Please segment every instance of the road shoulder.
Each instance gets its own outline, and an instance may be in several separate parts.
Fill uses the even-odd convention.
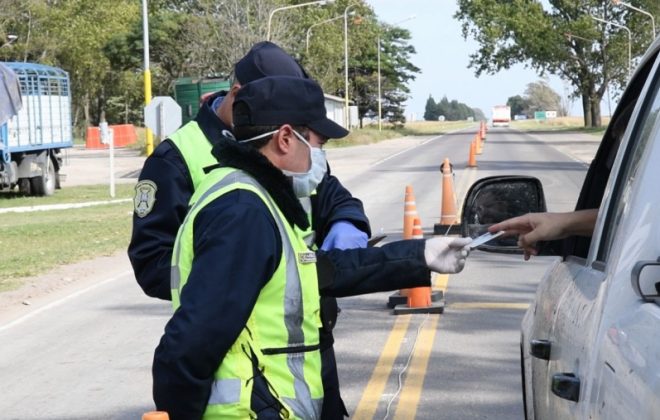
[[[21,279],[23,286],[14,290],[0,293],[0,327],[6,325],[43,308],[51,303],[89,287],[101,281],[115,277],[131,269],[126,252],[122,250],[110,256],[105,256],[61,266],[44,274]],[[139,287],[136,283],[135,287]]]

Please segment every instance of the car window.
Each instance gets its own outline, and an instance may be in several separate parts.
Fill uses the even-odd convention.
[[[657,49],[654,55],[650,56],[642,62],[637,70],[634,78],[626,88],[620,100],[616,110],[605,132],[600,145],[586,174],[576,205],[575,210],[592,209],[601,207],[604,195],[610,176],[611,170],[623,136],[627,128],[634,109],[644,90],[647,80],[652,77],[655,59],[657,58]],[[573,256],[584,259],[588,256],[592,241],[592,237],[578,237],[574,236],[555,243],[549,243],[550,254],[559,254],[566,257]]]
[[[597,261],[606,262],[612,247],[614,236],[625,210],[629,203],[631,188],[638,173],[639,166],[647,147],[652,142],[651,135],[653,127],[660,119],[660,73],[656,62],[655,74],[641,108],[636,121],[630,121],[634,124],[630,137],[613,191],[601,237],[602,239],[598,250]]]

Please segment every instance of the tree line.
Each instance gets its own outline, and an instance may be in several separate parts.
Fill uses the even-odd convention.
[[[474,69],[477,76],[483,73],[493,74],[519,63],[528,65],[540,72],[556,75],[571,84],[573,98],[581,98],[585,126],[601,126],[600,103],[609,86],[621,90],[626,84],[630,76],[628,70],[628,32],[620,26],[630,29],[633,62],[643,54],[652,41],[652,21],[649,17],[609,0],[547,1],[458,0],[458,10],[455,17],[461,21],[464,38],[472,37],[478,44],[478,50],[472,54],[469,66]],[[660,15],[660,0],[630,0],[630,4],[655,16],[655,21]],[[598,21],[594,17],[610,22],[606,25]]]
[[[143,39],[141,3],[134,0],[0,0],[0,46],[9,35],[17,36],[16,40],[0,49],[0,61],[34,62],[59,67],[70,73],[74,124],[79,134],[88,125],[97,125],[102,114],[112,123],[128,123],[141,124],[144,99],[143,80]],[[403,105],[409,94],[408,84],[420,70],[410,61],[416,50],[410,44],[410,31],[379,21],[370,6],[363,0],[339,0],[324,6],[307,6],[273,13],[270,38],[292,54],[321,85],[326,93],[343,97],[345,92],[343,13],[352,4],[348,18],[348,95],[357,107],[360,119],[378,114],[378,38],[380,49],[383,118],[395,124],[405,123]],[[173,95],[176,80],[183,77],[229,78],[234,64],[254,43],[267,39],[269,14],[276,8],[303,2],[292,0],[148,0],[150,63],[153,95]]]
[[[525,91],[523,95],[516,95],[508,98],[507,105],[511,107],[511,111],[512,115],[524,115],[529,118],[533,118],[536,111],[556,111],[558,116],[568,116],[568,103],[562,100],[561,96],[552,89],[545,80],[540,81],[527,84]]]
[[[436,121],[440,119],[443,119],[447,121],[454,121],[465,120],[472,118],[475,120],[484,120],[486,119],[482,111],[477,108],[472,108],[467,105],[456,100],[449,101],[445,95],[439,102],[436,103],[432,95],[429,95],[425,107],[424,119],[427,121]]]

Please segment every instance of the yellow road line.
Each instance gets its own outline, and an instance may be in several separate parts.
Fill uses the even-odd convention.
[[[519,309],[524,310],[529,307],[529,303],[518,303],[496,302],[457,302],[448,305],[449,308],[456,309]]]
[[[374,416],[384,389],[391,372],[394,361],[399,353],[402,342],[410,323],[411,315],[398,315],[396,319],[391,331],[370,379],[365,389],[352,419],[372,419]]]
[[[419,334],[415,347],[412,360],[405,379],[393,419],[414,419],[419,402],[427,369],[428,362],[433,348],[434,339],[440,317],[431,315],[426,321]]]
[[[439,290],[443,292],[446,296],[446,291],[447,289],[449,276],[446,274],[435,274],[435,279],[433,280],[434,290]]]

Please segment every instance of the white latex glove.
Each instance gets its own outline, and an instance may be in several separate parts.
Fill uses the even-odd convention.
[[[466,258],[469,254],[469,248],[467,245],[471,243],[472,238],[439,237],[435,237],[430,239],[426,240],[424,254],[427,265],[431,271],[438,273],[458,273],[464,268]]]

